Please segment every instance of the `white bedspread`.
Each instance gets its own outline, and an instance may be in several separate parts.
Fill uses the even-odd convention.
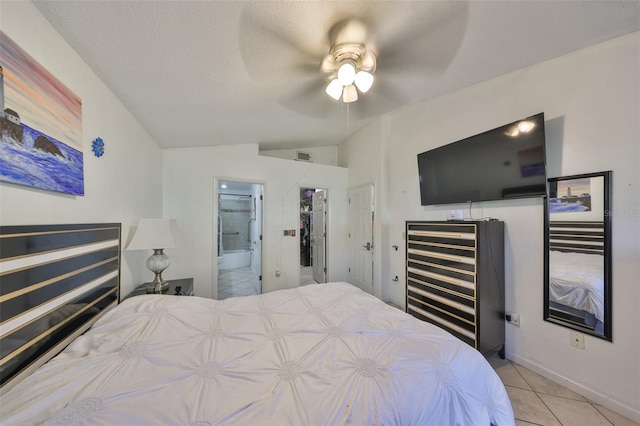
[[[604,321],[604,261],[602,255],[565,252],[551,250],[549,259],[550,289],[550,300],[573,308],[591,313],[600,321]]]
[[[438,328],[418,320],[345,283],[328,283],[221,301],[201,298],[145,295],[130,298],[100,319],[89,332],[77,339],[66,350],[0,398],[3,425],[68,424],[133,425],[204,425],[225,424],[254,425],[322,425],[345,424],[421,425],[514,425],[513,411],[501,380],[480,353]]]

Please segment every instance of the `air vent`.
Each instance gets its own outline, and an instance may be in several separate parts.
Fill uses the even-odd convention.
[[[296,159],[297,161],[301,161],[312,162],[312,157],[311,153],[297,151],[296,154]]]

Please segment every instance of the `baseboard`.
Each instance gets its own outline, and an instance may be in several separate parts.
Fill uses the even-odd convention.
[[[401,306],[391,300],[387,300],[389,301],[384,301],[387,305],[391,306],[400,310],[403,310]]]
[[[640,422],[640,411],[621,402],[614,400],[607,396],[584,386],[556,373],[537,363],[507,351],[506,358],[535,372],[550,380],[551,380],[585,397],[595,403],[599,404],[636,422]]]

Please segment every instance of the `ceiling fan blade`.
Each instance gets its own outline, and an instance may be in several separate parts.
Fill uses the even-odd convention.
[[[303,84],[299,84],[296,89],[287,91],[285,95],[278,97],[278,103],[290,110],[309,117],[316,118],[327,118],[334,110],[333,104],[338,102],[333,101],[325,92],[326,82],[321,78],[317,78],[308,81]]]
[[[467,29],[469,2],[417,2],[418,9],[413,8],[398,12],[394,19],[383,21],[374,29],[375,39],[374,43],[378,52],[378,68],[390,72],[405,72],[440,73],[447,69],[454,59],[460,47]]]
[[[332,55],[328,55],[324,57],[320,66],[320,71],[325,74],[327,74],[332,73],[336,71],[338,67],[337,63]]]
[[[359,43],[363,44],[367,42],[368,33],[366,25],[361,20],[351,17],[334,24],[329,33],[329,38],[331,45],[345,43]]]
[[[323,56],[315,54],[298,41],[297,37],[287,32],[289,28],[268,25],[260,16],[254,15],[263,9],[244,8],[240,18],[239,27],[239,40],[240,54],[245,65],[246,70],[256,83],[258,89],[262,88],[270,93],[281,92],[291,87],[292,82],[296,82],[298,78],[307,78],[311,76],[319,76],[319,68]]]
[[[372,50],[367,50],[360,60],[359,69],[370,72],[375,71],[377,63],[376,56]]]
[[[367,93],[361,94],[357,102],[354,102],[350,110],[353,118],[357,120],[375,117],[393,110],[407,103],[410,99],[404,92],[401,86],[390,81],[382,79],[383,80],[376,81],[372,87]]]

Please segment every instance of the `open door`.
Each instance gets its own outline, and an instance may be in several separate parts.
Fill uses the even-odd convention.
[[[368,293],[373,294],[373,251],[374,247],[373,234],[374,206],[374,189],[373,185],[367,185],[350,190],[349,195],[349,268],[350,282]]]
[[[314,282],[322,283],[326,283],[326,194],[326,190],[322,189],[316,191],[313,195],[313,209],[311,215],[311,243],[313,275]]]

